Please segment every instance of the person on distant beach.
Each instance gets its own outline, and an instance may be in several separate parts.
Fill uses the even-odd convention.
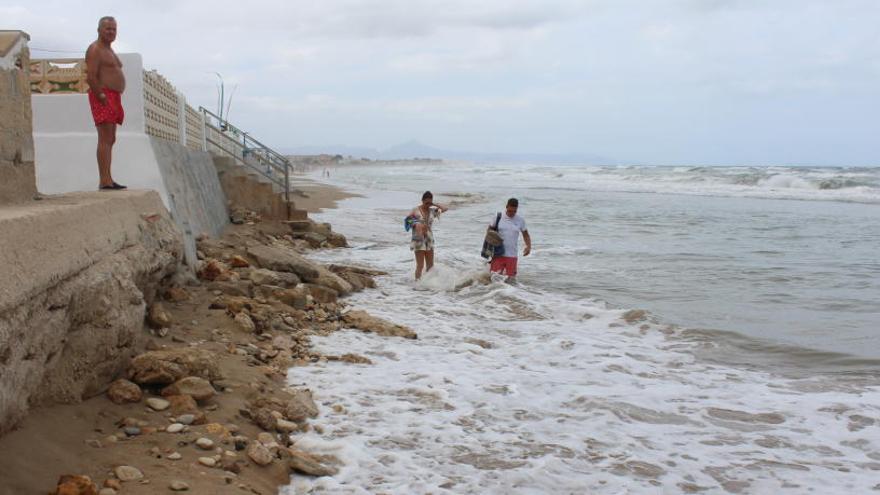
[[[407,226],[412,228],[411,249],[415,254],[416,267],[415,272],[415,280],[420,279],[424,268],[425,273],[433,268],[434,242],[432,224],[439,214],[448,210],[448,206],[433,203],[433,195],[429,190],[423,194],[421,204],[412,210],[406,218]]]
[[[111,173],[112,149],[116,139],[116,130],[118,125],[122,125],[124,118],[124,112],[121,101],[121,96],[125,89],[125,79],[122,69],[122,63],[110,46],[116,40],[117,24],[113,17],[105,16],[100,19],[98,25],[98,39],[90,44],[86,52],[87,80],[89,87],[88,98],[94,122],[98,132],[97,158],[99,173],[99,190],[118,190],[127,188],[113,181]]]
[[[497,230],[503,240],[504,255],[493,257],[490,263],[490,271],[507,275],[507,282],[515,282],[517,273],[518,254],[517,245],[519,234],[522,233],[525,246],[523,253],[524,257],[529,255],[531,251],[531,240],[524,217],[517,215],[518,203],[517,198],[510,198],[507,202],[504,214],[497,214],[493,216],[489,225],[489,229],[494,229],[497,221]]]

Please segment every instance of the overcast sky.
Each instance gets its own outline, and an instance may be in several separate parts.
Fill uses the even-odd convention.
[[[0,28],[26,30],[31,36],[32,57],[77,56],[95,38],[97,18],[114,14],[120,27],[116,51],[142,53],[146,69],[155,68],[185,93],[190,104],[216,108],[216,71],[222,74],[228,90],[237,85],[229,119],[271,145],[282,147],[341,144],[382,149],[412,139],[444,149],[501,152],[580,152],[610,156],[622,162],[657,164],[775,164],[880,165],[880,0],[324,0],[320,1],[213,0],[93,1],[73,4],[54,0],[0,0]]]

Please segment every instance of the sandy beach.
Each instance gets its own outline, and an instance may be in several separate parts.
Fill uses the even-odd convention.
[[[100,488],[100,494],[150,494],[177,490],[195,493],[235,493],[274,494],[294,476],[334,473],[338,460],[296,451],[289,438],[291,432],[321,431],[321,425],[313,419],[318,412],[335,404],[314,402],[307,383],[295,389],[287,386],[288,369],[328,360],[362,363],[370,361],[354,354],[324,355],[310,351],[309,336],[330,333],[344,327],[409,336],[408,330],[353,311],[336,295],[373,285],[371,271],[352,267],[319,268],[327,283],[340,285],[339,293],[316,283],[303,284],[279,261],[260,258],[259,249],[307,263],[299,254],[312,250],[311,244],[282,224],[258,221],[229,227],[222,239],[204,239],[199,242],[200,257],[204,262],[199,278],[167,289],[162,302],[151,307],[143,332],[150,334],[146,354],[155,359],[140,370],[136,364],[106,392],[77,404],[35,407],[18,429],[0,439],[0,494],[54,493],[59,479],[68,474],[72,487],[86,475]],[[297,178],[296,205],[311,212],[333,207],[336,201],[351,195],[337,188]],[[142,379],[176,364],[190,369],[183,372],[189,382]]]
[[[310,179],[303,175],[294,175],[291,180],[292,184],[291,199],[295,204],[296,208],[308,211],[310,213],[314,213],[319,212],[325,209],[335,208],[338,201],[348,198],[358,196],[333,185],[320,183]]]

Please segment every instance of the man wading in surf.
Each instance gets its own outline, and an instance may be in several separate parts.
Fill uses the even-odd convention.
[[[517,198],[509,198],[504,214],[493,216],[488,229],[494,229],[497,220],[497,230],[503,241],[503,255],[492,257],[489,271],[507,275],[507,282],[516,282],[518,253],[517,248],[518,237],[521,231],[525,245],[522,256],[529,256],[531,249],[531,239],[524,218],[517,215],[518,203]]]

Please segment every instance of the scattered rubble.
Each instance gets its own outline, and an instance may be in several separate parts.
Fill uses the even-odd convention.
[[[270,224],[244,210],[234,210],[231,215],[234,225],[221,240],[199,236],[197,279],[171,284],[159,294],[161,300],[149,301],[145,322],[155,335],[147,351],[133,357],[124,374],[107,389],[106,421],[81,443],[91,454],[102,455],[113,474],[95,464],[85,475],[62,475],[55,493],[65,495],[126,493],[128,487],[149,483],[155,492],[225,493],[227,484],[244,493],[261,493],[288,482],[291,472],[309,476],[334,476],[341,461],[291,447],[297,432],[324,432],[322,425],[312,424],[321,414],[312,389],[287,387],[286,379],[289,368],[326,360],[371,366],[369,358],[351,353],[328,357],[311,348],[310,337],[350,328],[385,336],[418,338],[414,330],[347,307],[345,295],[377,286],[373,278],[386,274],[362,266],[322,265],[304,257],[304,250],[348,246],[345,237],[333,231],[329,224],[301,221]],[[217,477],[193,476],[193,465],[200,471],[218,472]],[[101,491],[91,478],[104,480]],[[154,340],[169,334],[172,339]]]

